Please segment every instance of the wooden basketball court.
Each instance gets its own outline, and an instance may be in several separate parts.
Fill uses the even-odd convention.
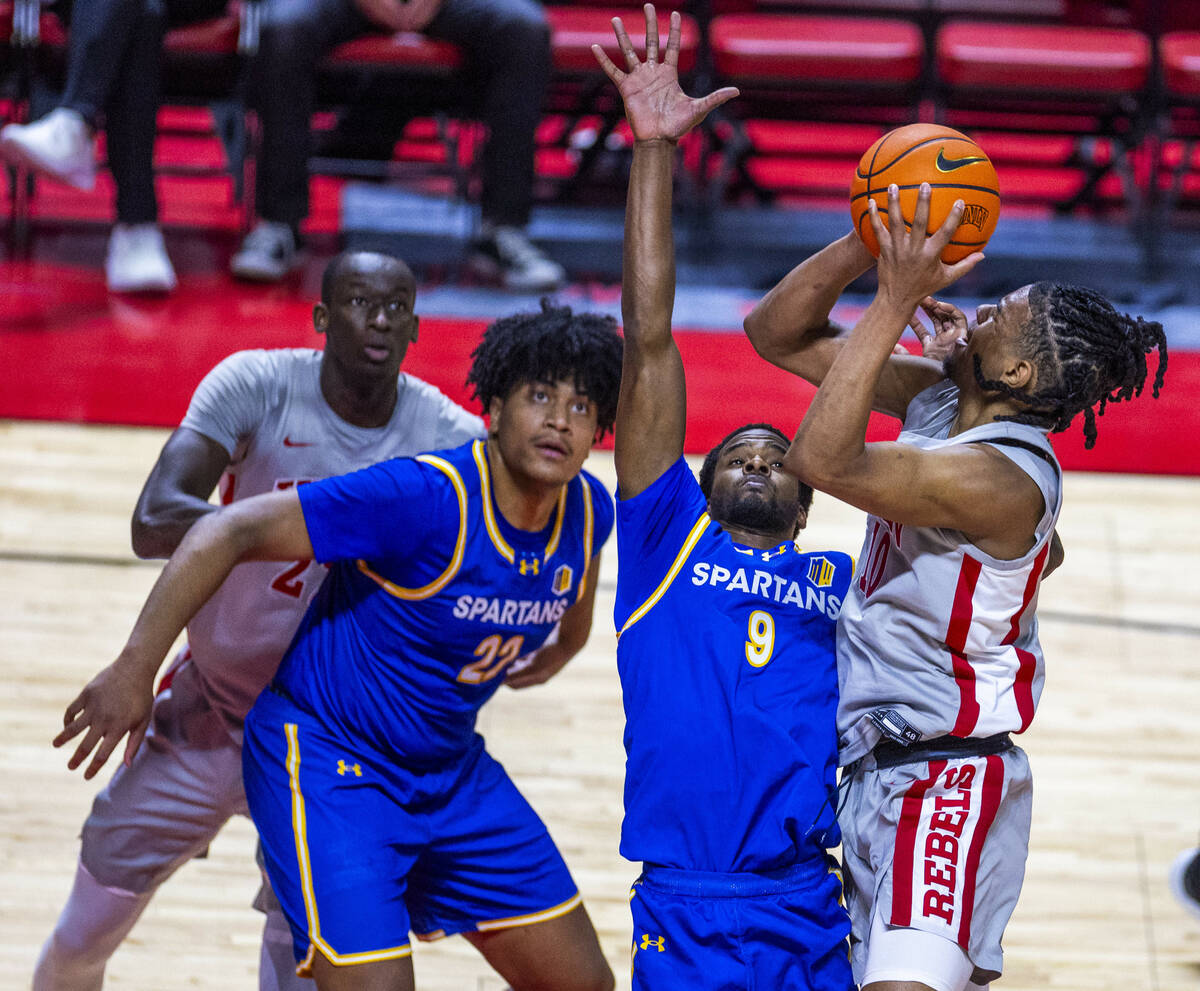
[[[1036,783],[1034,825],[1024,894],[1007,934],[1004,991],[1183,991],[1200,986],[1200,924],[1173,902],[1164,879],[1171,859],[1200,838],[1200,554],[1200,479],[1070,474],[1060,531],[1068,551],[1065,565],[1043,588],[1041,616],[1049,673],[1037,721],[1022,742],[1031,755]],[[166,435],[164,430],[0,422],[0,775],[0,918],[0,988],[27,988],[37,950],[53,924],[74,872],[78,831],[99,782],[66,771],[66,755],[49,747],[67,701],[119,649],[159,565],[135,561],[129,548],[129,516],[137,493]],[[553,683],[520,693],[503,690],[482,713],[479,729],[549,825],[574,872],[621,988],[629,985],[628,885],[638,871],[616,854],[621,811],[622,715],[611,620],[616,558],[612,544],[606,554],[591,644]],[[261,917],[248,906],[257,884],[250,823],[236,820],[219,837],[207,859],[186,865],[163,889],[110,965],[107,988],[155,991],[254,989]],[[417,986],[428,991],[499,991],[502,983],[463,940],[452,939],[416,949]],[[803,543],[858,552],[861,515],[819,495]],[[611,455],[597,453],[588,466],[612,483]]]

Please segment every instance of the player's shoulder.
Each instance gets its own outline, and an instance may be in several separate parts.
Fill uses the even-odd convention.
[[[220,361],[216,367],[236,368],[254,372],[269,374],[296,368],[308,368],[319,364],[321,352],[310,348],[257,348],[244,349],[233,352]]]
[[[208,382],[236,384],[270,393],[291,390],[295,384],[315,377],[315,372],[319,365],[320,353],[311,349],[246,349],[233,352],[220,361],[205,377]]]

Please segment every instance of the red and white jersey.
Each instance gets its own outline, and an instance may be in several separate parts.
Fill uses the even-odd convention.
[[[1044,659],[1038,638],[1036,614],[1038,590],[1061,505],[1061,470],[1042,429],[1000,420],[948,437],[958,410],[958,388],[946,380],[919,394],[911,403],[899,442],[930,450],[971,443],[989,443],[1029,474],[1043,494],[1044,508],[1030,552],[1014,560],[995,559],[970,543],[960,531],[903,525],[868,515],[865,540],[839,621],[837,642],[840,690],[838,725],[841,764],[848,764],[869,751],[884,734],[904,743],[941,736],[978,737],[1025,730],[1032,720],[1044,680]]]
[[[195,430],[221,444],[231,456],[219,489],[222,504],[356,470],[384,460],[455,446],[483,434],[483,422],[454,403],[433,386],[406,374],[399,375],[397,403],[388,424],[377,428],[357,427],[341,419],[324,400],[319,383],[321,352],[313,349],[246,350],[229,356],[208,373],[197,388],[181,425]],[[188,625],[188,646],[208,702],[237,730],[255,699],[273,675],[327,569],[307,559],[293,562],[250,562],[239,564]]]

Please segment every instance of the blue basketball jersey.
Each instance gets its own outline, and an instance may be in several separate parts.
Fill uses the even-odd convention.
[[[539,647],[584,590],[589,564],[612,530],[612,499],[597,480],[583,471],[563,489],[548,526],[541,532],[518,531],[506,522],[493,501],[485,442],[474,441],[453,450],[388,461],[354,473],[308,484],[298,490],[315,557],[331,565],[329,575],[310,607],[276,675],[275,685],[303,709],[318,715],[329,729],[365,743],[406,766],[442,765],[483,744],[474,729],[477,710],[496,692],[510,663]]]
[[[839,841],[834,816],[837,685],[834,626],[854,567],[849,556],[838,552],[802,553],[789,541],[767,552],[739,545],[707,514],[707,501],[682,458],[645,491],[617,505],[619,561],[615,617],[619,637],[617,657],[625,705],[627,762],[621,852],[628,859],[678,868],[717,872],[759,872],[777,869],[823,853]]]

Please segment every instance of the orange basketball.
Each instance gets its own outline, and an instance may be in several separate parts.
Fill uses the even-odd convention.
[[[857,233],[874,256],[879,257],[879,246],[870,222],[868,203],[874,198],[881,219],[887,227],[888,187],[893,183],[899,187],[902,213],[907,226],[911,226],[922,181],[932,186],[928,230],[931,234],[941,226],[958,198],[966,204],[961,225],[940,256],[951,264],[984,247],[996,228],[1000,203],[996,171],[986,154],[974,141],[958,131],[939,125],[919,123],[894,129],[877,140],[863,156],[855,172],[850,195],[851,214]]]

